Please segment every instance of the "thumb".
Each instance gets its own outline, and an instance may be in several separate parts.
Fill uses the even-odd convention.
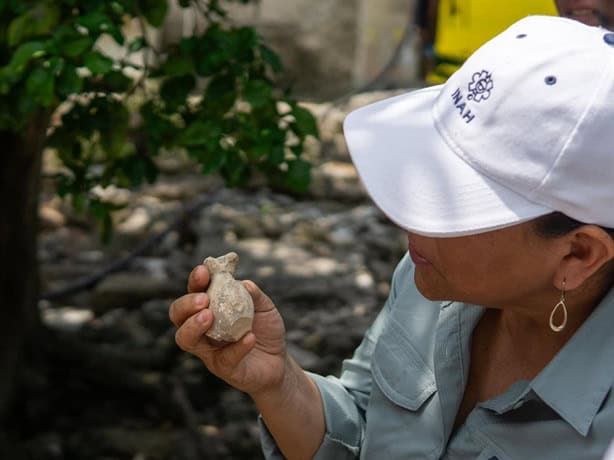
[[[255,312],[264,312],[276,309],[275,306],[271,300],[253,281],[249,280],[245,280],[241,282],[247,290],[251,296],[254,303],[254,308]]]

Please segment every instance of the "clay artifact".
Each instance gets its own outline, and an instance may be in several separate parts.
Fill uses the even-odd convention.
[[[213,314],[214,321],[211,327],[205,335],[217,341],[230,342],[236,342],[248,332],[252,327],[254,312],[254,306],[251,296],[243,284],[233,278],[240,258],[234,251],[218,258],[208,257],[204,260],[204,264],[208,270],[211,278],[207,291],[210,301],[209,307]]]

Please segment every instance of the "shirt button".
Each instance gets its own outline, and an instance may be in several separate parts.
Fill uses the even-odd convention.
[[[609,45],[612,46],[614,46],[614,33],[609,32],[611,33],[606,33],[603,37],[604,42]]]

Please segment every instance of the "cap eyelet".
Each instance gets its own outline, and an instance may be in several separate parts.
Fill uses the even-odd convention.
[[[614,33],[610,32],[611,33],[606,33],[603,37],[604,42],[609,45],[612,46],[614,46]]]
[[[550,75],[550,76],[545,77],[544,82],[548,85],[552,85],[556,84],[557,80],[558,79],[554,76]]]
[[[518,34],[516,37],[517,39],[521,39],[527,37],[527,35],[523,33],[524,34]]]

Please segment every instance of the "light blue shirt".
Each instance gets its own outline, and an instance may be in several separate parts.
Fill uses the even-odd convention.
[[[614,290],[612,290],[549,364],[532,381],[518,381],[497,397],[478,404],[453,434],[453,426],[463,394],[469,369],[471,334],[484,311],[482,307],[454,302],[432,302],[420,295],[413,282],[413,265],[407,255],[395,270],[390,297],[351,359],[345,360],[340,378],[309,374],[317,385],[322,396],[326,423],[325,437],[315,459],[366,459],[533,460],[576,460],[601,459],[614,435],[614,396],[610,395],[614,380]],[[283,458],[262,423],[263,449],[267,458]]]

